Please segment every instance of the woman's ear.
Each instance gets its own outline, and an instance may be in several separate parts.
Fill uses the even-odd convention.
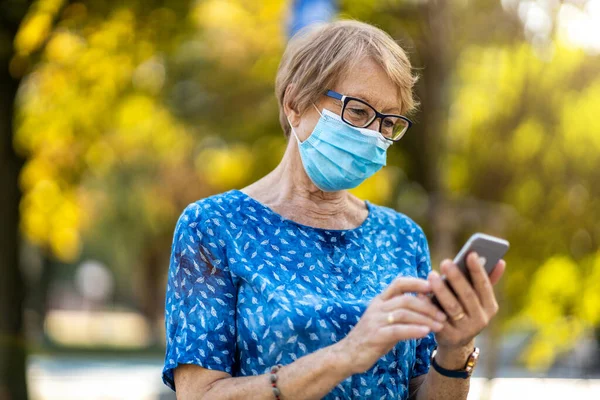
[[[294,89],[295,88],[293,84],[289,84],[286,88],[283,99],[283,110],[288,119],[289,123],[294,127],[297,127],[300,121],[300,117],[301,115],[298,111],[296,102],[294,100],[296,94]]]

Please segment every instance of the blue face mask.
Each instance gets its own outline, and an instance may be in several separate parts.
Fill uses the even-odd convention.
[[[341,120],[340,116],[330,111],[324,109],[318,122],[309,138],[301,143],[292,126],[292,132],[297,140],[301,157],[306,173],[315,185],[323,191],[332,192],[356,187],[386,165],[386,150],[391,144],[381,133],[369,129],[352,127]]]

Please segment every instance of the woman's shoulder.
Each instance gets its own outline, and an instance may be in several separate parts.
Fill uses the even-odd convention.
[[[375,219],[379,225],[386,227],[392,227],[402,233],[407,235],[412,234],[416,234],[420,235],[423,234],[423,230],[419,224],[415,222],[412,218],[403,213],[388,207],[369,203],[370,207],[374,214]]]
[[[231,219],[237,210],[239,210],[241,198],[240,192],[233,190],[217,194],[201,199],[195,201],[189,204],[183,211],[180,218],[182,218],[196,222],[203,222],[207,220],[213,220]]]
[[[201,238],[204,236],[219,238],[223,238],[227,237],[226,231],[231,228],[239,226],[242,221],[238,221],[241,204],[242,199],[239,192],[233,190],[213,195],[193,202],[187,205],[178,218],[175,229],[176,239],[182,237],[183,232],[192,232],[197,236]]]

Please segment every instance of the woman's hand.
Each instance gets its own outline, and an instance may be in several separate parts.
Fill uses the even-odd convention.
[[[437,332],[441,331],[447,318],[430,300],[418,297],[409,293],[417,293],[424,294],[430,292],[432,288],[428,280],[400,277],[393,282],[379,295],[375,297],[357,324],[345,338],[338,343],[340,351],[352,374],[366,371],[381,357],[390,351],[398,341],[425,337],[432,331]]]
[[[474,338],[486,327],[498,311],[498,304],[494,295],[493,287],[500,279],[505,269],[505,260],[500,260],[489,277],[476,253],[471,253],[467,259],[467,265],[472,281],[472,285],[451,260],[444,260],[441,264],[440,268],[456,295],[446,286],[437,272],[431,272],[428,278],[435,296],[449,317],[442,330],[436,333],[439,351],[459,354],[472,351]],[[466,358],[460,361],[465,362]]]

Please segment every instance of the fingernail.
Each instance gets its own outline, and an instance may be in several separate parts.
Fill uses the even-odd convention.
[[[447,317],[443,312],[437,312],[436,315],[436,319],[443,322],[446,321]]]
[[[434,322],[433,325],[434,329],[437,331],[442,330],[443,328],[443,324],[442,324],[438,322]]]

